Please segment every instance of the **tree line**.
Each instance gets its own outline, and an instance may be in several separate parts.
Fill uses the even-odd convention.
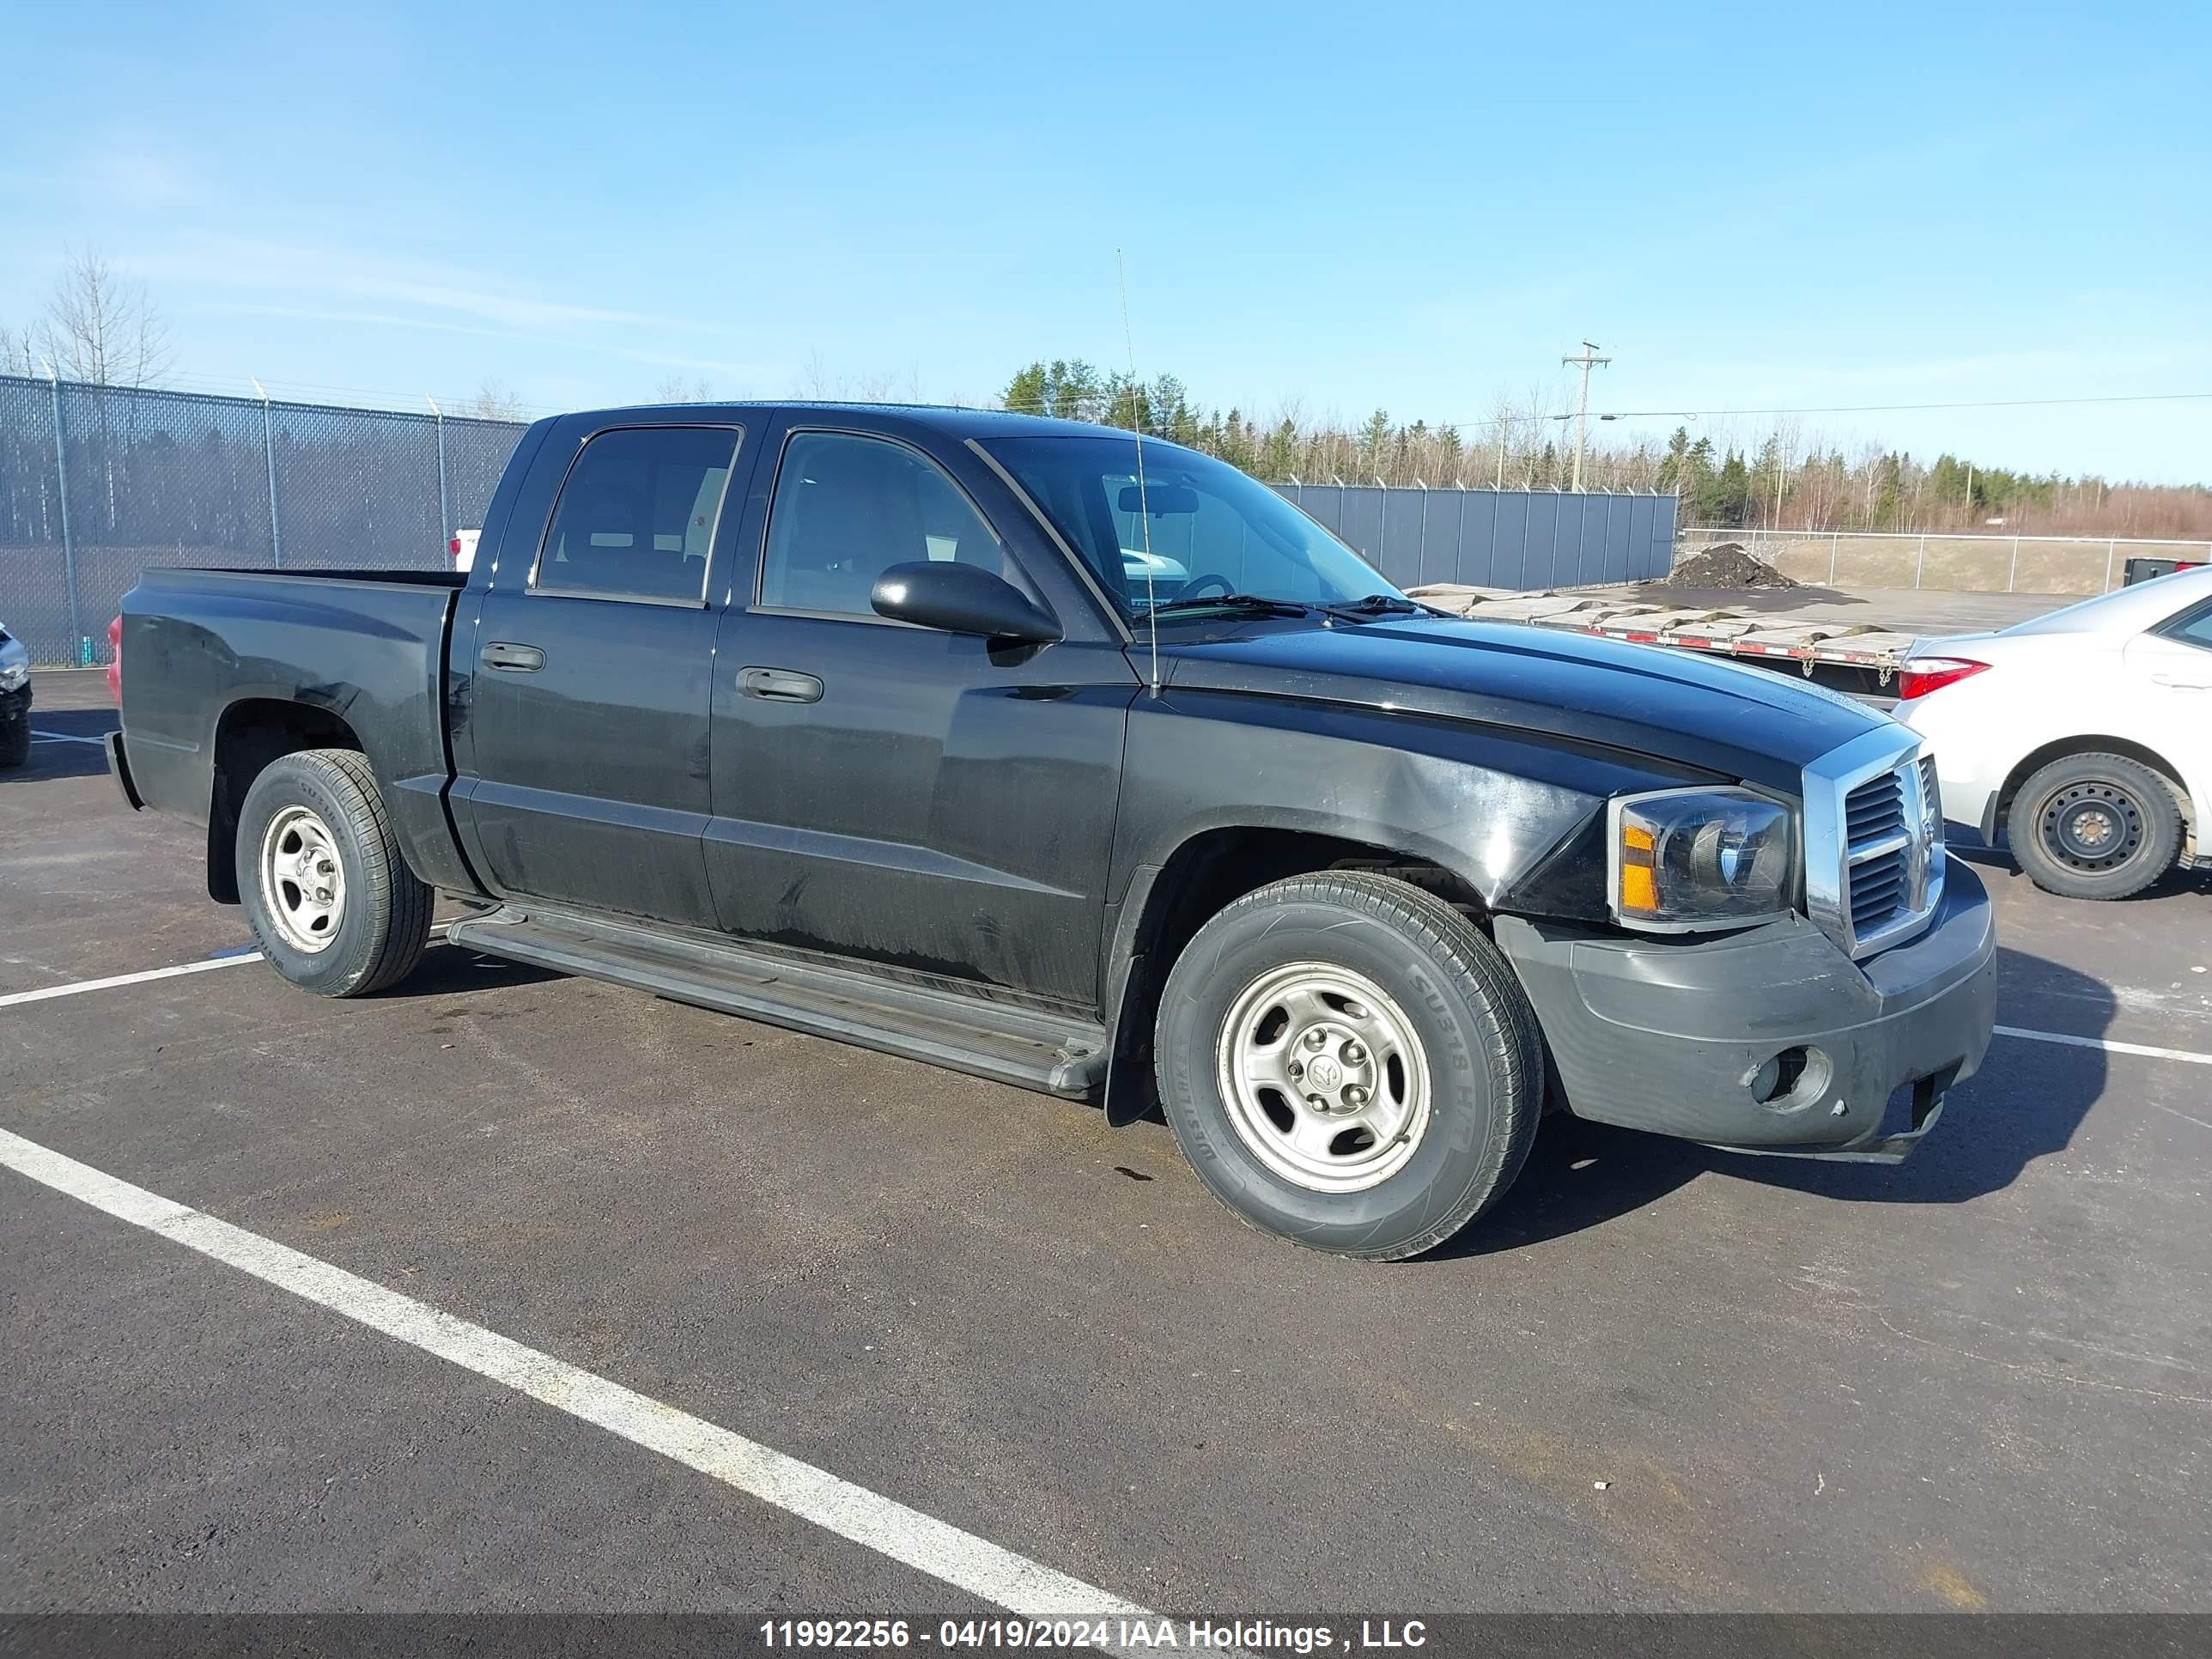
[[[1595,419],[1582,477],[1585,489],[1680,495],[1682,524],[1728,527],[2104,535],[2212,538],[2212,490],[2200,485],[2160,486],[1994,467],[1946,453],[1930,462],[1876,443],[1845,447],[1784,423],[1753,442],[1678,427],[1664,440],[1607,434]],[[1132,428],[1212,453],[1268,482],[1371,483],[1436,488],[1566,489],[1572,471],[1574,421],[1535,392],[1519,401],[1503,398],[1480,425],[1396,420],[1379,408],[1360,423],[1306,416],[1295,401],[1258,419],[1240,409],[1201,405],[1175,374],[1142,380],[1076,359],[1036,360],[1017,370],[997,397],[1001,408]]]

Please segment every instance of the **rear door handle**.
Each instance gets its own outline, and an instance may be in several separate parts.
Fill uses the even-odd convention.
[[[2169,688],[2192,690],[2202,690],[2212,689],[2212,683],[2187,679],[2163,674],[2153,673],[2152,678],[2154,683]]]
[[[744,696],[765,700],[804,702],[817,702],[823,694],[823,684],[818,678],[795,672],[768,667],[750,666],[739,670],[737,684]]]
[[[540,648],[529,645],[495,641],[484,644],[480,654],[480,660],[485,668],[516,672],[537,672],[542,668],[545,659],[544,652]]]

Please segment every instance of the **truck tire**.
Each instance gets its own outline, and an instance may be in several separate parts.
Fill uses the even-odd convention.
[[[2030,775],[2014,796],[2007,817],[2007,839],[2021,867],[2037,886],[2059,896],[2086,900],[2118,900],[2136,893],[2175,866],[2182,830],[2180,811],[2168,786],[2156,772],[2131,758],[2108,753],[2083,753],[2057,759]]]
[[[399,982],[417,965],[427,943],[434,895],[403,861],[374,775],[362,754],[345,750],[310,750],[282,756],[255,777],[240,810],[235,854],[237,885],[256,940],[271,964],[291,983],[322,996],[350,997],[371,994]]]
[[[31,731],[27,717],[22,720],[0,723],[0,769],[11,769],[23,766],[28,762],[31,742]]]
[[[1535,1015],[1504,957],[1462,914],[1418,887],[1375,873],[1333,872],[1286,878],[1252,892],[1208,920],[1176,960],[1164,988],[1155,1031],[1156,1069],[1164,1112],[1185,1155],[1206,1186],[1249,1224],[1304,1246],[1346,1256],[1395,1261],[1431,1249],[1457,1232],[1508,1189],[1527,1158],[1541,1111],[1545,1073]]]

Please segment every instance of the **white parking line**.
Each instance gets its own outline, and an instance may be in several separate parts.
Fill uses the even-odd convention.
[[[2212,1054],[2209,1054],[2001,1025],[1994,1026],[1994,1035],[2002,1036],[2096,1049],[2133,1055],[2212,1066]]]
[[[265,959],[263,952],[256,948],[234,949],[210,958],[151,970],[61,984],[23,992],[0,994],[0,1008],[107,989]],[[434,942],[443,941],[449,923],[442,921],[433,924],[428,937]]]
[[[60,741],[100,745],[104,744],[104,737],[86,737],[44,732],[33,728],[32,733],[33,741]]]
[[[262,960],[262,953],[258,950],[240,954],[211,958],[151,970],[52,986],[0,995],[0,1007],[8,1007],[163,979]]]
[[[831,1474],[302,1253],[138,1188],[2,1129],[0,1164],[50,1188],[665,1456],[924,1573],[1024,1617],[1073,1617],[1154,1621],[1158,1614]]]

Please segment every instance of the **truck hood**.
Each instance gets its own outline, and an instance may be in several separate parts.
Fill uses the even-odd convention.
[[[1763,671],[1668,650],[1519,626],[1412,617],[1404,619],[1320,627],[1259,628],[1205,641],[1162,641],[1162,675],[1171,685],[1377,707],[1544,733],[1566,742],[1643,755],[1795,793],[1807,763],[1887,720],[1887,715],[1820,688]]]

